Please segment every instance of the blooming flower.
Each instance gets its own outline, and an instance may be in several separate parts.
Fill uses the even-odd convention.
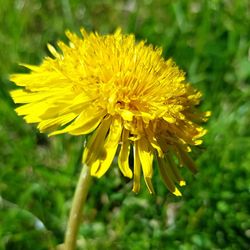
[[[168,189],[176,195],[182,195],[175,184],[182,186],[186,184],[179,172],[179,166],[186,166],[195,173],[195,164],[187,153],[191,150],[190,146],[202,144],[201,137],[207,132],[197,124],[209,117],[209,112],[200,112],[194,107],[199,103],[201,94],[186,82],[184,73],[174,63],[171,59],[163,60],[161,49],[146,45],[144,41],[136,42],[134,35],[124,35],[119,28],[113,35],[100,35],[96,33],[88,33],[82,28],[83,39],[70,32],[65,32],[70,41],[69,46],[62,42],[58,42],[59,52],[51,45],[47,46],[54,58],[46,57],[40,66],[24,65],[31,73],[11,75],[11,80],[23,88],[11,92],[14,102],[24,104],[16,109],[17,114],[23,116],[27,123],[37,123],[41,132],[50,132],[49,136],[58,134],[67,133],[74,135],[85,135],[93,132],[86,145],[83,155],[83,162],[91,167],[91,175],[98,177],[103,176],[110,166],[118,150],[118,164],[123,175],[133,179],[133,191],[138,192],[140,188],[141,168],[147,186],[150,192],[154,192],[151,180],[153,173],[153,158],[157,161],[161,175]],[[133,168],[129,163],[129,155],[133,156]]]

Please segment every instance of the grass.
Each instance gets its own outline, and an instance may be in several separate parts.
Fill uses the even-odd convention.
[[[33,250],[52,249],[54,245],[62,242],[71,201],[81,164],[82,138],[64,135],[48,139],[46,135],[39,134],[35,126],[26,125],[22,119],[16,115],[8,92],[14,87],[7,79],[10,73],[23,71],[16,63],[23,62],[37,65],[48,52],[46,46],[48,42],[55,44],[57,40],[65,40],[64,30],[69,29],[79,33],[79,27],[83,26],[88,30],[96,30],[102,33],[109,33],[119,26],[126,32],[134,32],[138,39],[145,39],[150,43],[164,48],[164,57],[172,57],[187,74],[188,80],[204,93],[201,110],[211,110],[213,114],[207,126],[209,132],[206,136],[204,145],[193,154],[200,169],[198,174],[195,178],[183,169],[188,185],[182,189],[183,198],[174,197],[167,191],[156,172],[153,180],[157,195],[151,197],[144,187],[138,196],[131,192],[131,183],[121,175],[115,165],[101,180],[95,180],[92,186],[85,211],[85,223],[80,227],[79,245],[87,250],[104,249],[132,250],[151,249],[179,249],[183,250],[196,249],[249,249],[250,227],[249,211],[250,167],[250,90],[249,86],[250,74],[249,41],[250,6],[247,0],[237,1],[178,1],[148,0],[138,1],[128,0],[86,1],[24,0],[8,1],[0,0],[0,134],[0,249]]]

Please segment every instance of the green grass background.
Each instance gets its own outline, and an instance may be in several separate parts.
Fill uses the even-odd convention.
[[[35,126],[27,125],[14,111],[15,106],[9,96],[9,91],[15,87],[8,80],[9,74],[23,70],[17,63],[39,64],[44,56],[49,54],[46,46],[48,42],[55,44],[57,40],[66,40],[63,30],[68,29],[77,32],[82,25],[89,31],[96,30],[103,34],[113,32],[118,25],[126,32],[135,33],[137,39],[146,39],[149,43],[163,47],[165,58],[172,57],[183,70],[187,72],[187,79],[204,94],[200,110],[211,110],[213,114],[206,126],[210,132],[205,136],[205,143],[192,154],[199,167],[199,172],[195,177],[183,168],[182,172],[187,180],[187,186],[182,188],[183,198],[175,197],[167,191],[156,170],[154,176],[155,196],[151,196],[147,191],[144,184],[141,192],[137,195],[131,192],[131,182],[123,177],[115,163],[104,177],[93,182],[84,212],[84,223],[80,226],[79,249],[115,249],[119,250],[176,249],[187,250],[192,249],[250,249],[250,220],[249,216],[250,192],[250,90],[249,86],[250,74],[250,5],[248,0],[200,0],[177,1],[163,0],[108,0],[104,1],[36,0],[0,0],[0,244],[0,249],[13,250],[33,250],[52,249],[57,244],[62,242],[73,193],[81,165],[81,155],[83,138],[64,135],[48,139],[46,135],[39,133]]]

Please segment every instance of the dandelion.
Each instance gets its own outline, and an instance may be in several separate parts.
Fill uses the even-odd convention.
[[[202,143],[201,137],[207,132],[199,124],[207,119],[209,112],[199,112],[196,107],[200,103],[201,93],[193,88],[185,79],[185,74],[175,64],[172,59],[164,60],[161,49],[148,45],[144,41],[136,42],[134,35],[124,35],[119,28],[113,35],[100,35],[96,33],[87,33],[84,29],[80,29],[83,39],[68,31],[66,34],[70,41],[69,46],[62,42],[58,42],[59,51],[51,45],[47,46],[54,58],[46,57],[40,66],[36,66],[23,64],[26,68],[30,69],[31,73],[11,75],[11,80],[23,88],[12,91],[11,95],[15,102],[23,105],[15,110],[20,115],[29,123],[37,123],[40,132],[49,132],[49,136],[65,133],[76,135],[86,135],[92,133],[83,152],[83,163],[90,168],[91,175],[99,178],[105,174],[117,153],[118,157],[118,165],[123,175],[129,178],[133,178],[133,191],[137,193],[140,189],[140,180],[142,171],[149,193],[155,193],[151,180],[153,176],[153,159],[158,162],[158,166],[163,180],[169,191],[178,196],[182,195],[176,185],[183,186],[185,182],[179,172],[179,166],[187,166],[192,172],[196,171],[195,165],[188,153],[191,151],[191,147]],[[129,158],[133,160],[133,167],[130,164]]]

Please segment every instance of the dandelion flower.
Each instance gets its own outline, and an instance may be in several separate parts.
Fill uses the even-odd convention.
[[[49,136],[65,133],[76,135],[84,135],[92,133],[83,153],[83,162],[90,167],[92,176],[100,177],[104,175],[109,168],[117,152],[118,154],[118,165],[123,175],[129,178],[133,178],[133,191],[138,192],[140,188],[141,171],[150,193],[155,192],[151,181],[153,174],[153,158],[157,161],[161,175],[168,189],[177,196],[181,194],[176,185],[183,186],[185,182],[179,172],[179,166],[187,166],[193,172],[197,171],[194,164],[188,153],[192,146],[201,144],[201,137],[207,132],[199,124],[209,116],[209,112],[199,112],[195,107],[200,101],[201,93],[196,90],[186,81],[184,72],[179,69],[171,59],[165,60],[162,56],[162,50],[146,44],[144,40],[136,43],[134,35],[124,35],[119,28],[113,35],[100,35],[96,33],[88,33],[82,28],[81,33],[83,37],[79,37],[75,34],[68,31],[66,34],[70,41],[68,46],[62,42],[58,42],[59,52],[51,45],[47,46],[54,58],[46,57],[39,66],[23,64],[32,72],[23,74],[13,74],[10,79],[22,88],[10,92],[14,101],[22,105],[16,109],[17,114],[23,116],[27,123],[37,123],[40,132],[49,132]],[[133,159],[133,166],[130,166],[129,158]]]

